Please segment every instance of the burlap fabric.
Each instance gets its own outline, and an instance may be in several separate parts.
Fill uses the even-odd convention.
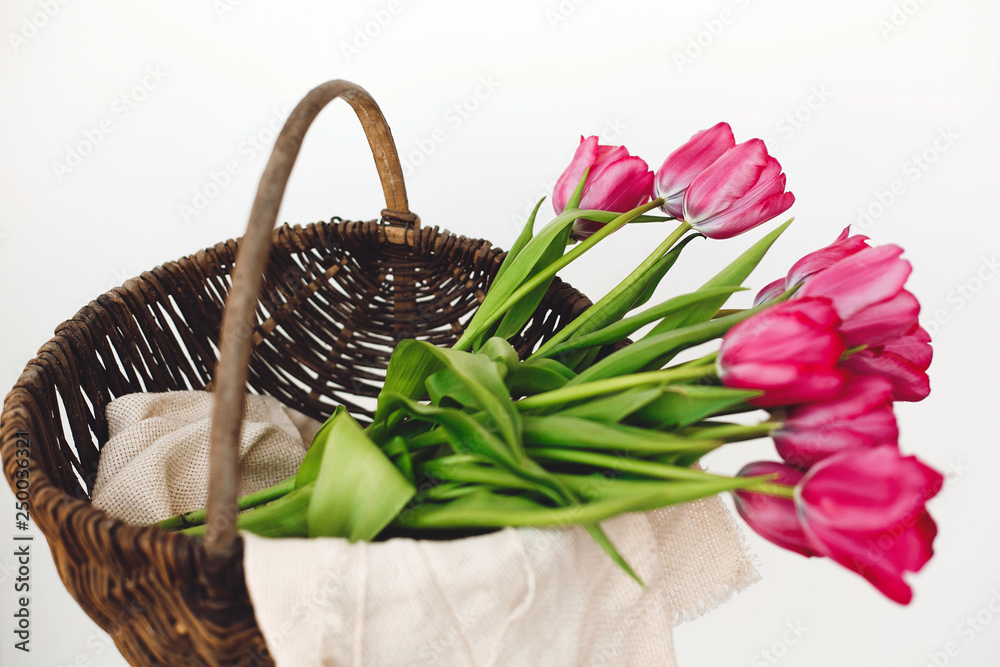
[[[451,541],[393,539],[385,542],[351,544],[339,539],[265,539],[244,532],[246,580],[258,623],[277,665],[293,667],[336,665],[394,666],[441,665],[468,666],[675,665],[671,627],[711,609],[757,579],[732,516],[717,497],[642,514],[623,515],[602,525],[647,585],[644,589],[622,572],[582,529],[509,529],[482,536]],[[102,451],[93,504],[129,523],[144,524],[203,507],[207,500],[209,432],[213,395],[193,391],[123,396],[108,406],[110,440]],[[248,396],[241,442],[241,495],[270,486],[294,473],[319,424],[266,396]]]

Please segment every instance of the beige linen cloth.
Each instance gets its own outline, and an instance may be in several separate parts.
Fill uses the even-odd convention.
[[[671,628],[714,607],[759,578],[747,556],[740,530],[718,497],[646,513],[625,515],[602,523],[609,536],[647,584],[644,589],[622,572],[582,529],[507,529],[483,536],[451,541],[393,539],[385,542],[352,544],[340,539],[266,539],[244,532],[246,581],[260,627],[276,664],[282,667],[344,666],[531,666],[624,665],[669,667],[676,665]],[[204,506],[207,498],[209,433],[213,395],[204,391],[125,395],[108,405],[109,441],[102,451],[93,498],[94,505],[131,524],[146,524]],[[241,441],[241,495],[265,488],[293,474],[320,424],[269,397],[248,395]]]

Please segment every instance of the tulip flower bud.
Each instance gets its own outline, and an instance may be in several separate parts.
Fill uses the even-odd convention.
[[[710,238],[723,239],[735,236],[766,222],[790,208],[794,201],[793,193],[785,192],[785,177],[777,160],[768,154],[764,142],[759,139],[752,139],[728,150],[694,179],[686,190],[683,201],[683,218],[691,227]]]
[[[878,345],[900,336],[912,327],[919,313],[919,303],[903,286],[911,271],[910,263],[900,258],[903,248],[893,245],[862,249],[812,276],[798,292],[795,297],[827,297],[843,322],[840,328],[849,346],[864,344],[871,346]]]
[[[829,457],[812,468],[800,482],[798,497],[799,516],[810,543],[826,556],[861,575],[892,600],[905,605],[912,599],[912,591],[902,578],[904,572],[918,572],[932,555],[932,544],[937,532],[935,523],[924,507],[926,502],[940,491],[943,481],[942,475],[913,457],[903,457],[896,447],[886,446],[867,450],[846,452]]]
[[[820,555],[809,543],[796,514],[796,508],[792,499],[773,496],[738,489],[734,494],[735,507],[741,516],[755,532],[779,546],[807,557]],[[746,466],[738,472],[738,477],[749,477],[776,474],[775,483],[794,486],[801,480],[803,473],[789,466],[774,462],[756,462]]]
[[[696,133],[691,139],[668,156],[657,173],[655,182],[656,196],[664,198],[665,202],[661,209],[677,219],[683,218],[683,201],[686,190],[694,179],[727,151],[735,146],[735,140],[730,126],[723,121],[710,128]]]
[[[732,327],[722,340],[717,362],[718,376],[727,387],[764,390],[763,395],[749,402],[762,407],[796,404],[832,398],[838,394],[846,378],[846,372],[836,366],[845,349],[843,338],[836,329],[840,319],[826,299],[801,299],[776,305]]]
[[[896,419],[892,409],[892,385],[886,380],[876,377],[854,377],[849,380],[835,398],[790,408],[781,427],[772,434],[779,455],[789,464],[801,469],[806,469],[821,460],[839,452],[860,448],[870,448],[883,445],[896,445],[898,436]]]
[[[856,374],[884,377],[892,384],[892,399],[896,401],[921,401],[930,394],[929,378],[926,371],[931,362],[933,353],[930,344],[931,340],[927,331],[915,323],[905,335],[890,340],[880,346],[865,349],[850,355],[842,365]]]
[[[867,450],[854,450],[840,453],[823,460],[804,475],[790,466],[772,462],[757,462],[744,467],[738,475],[744,477],[777,474],[776,483],[795,485],[794,500],[743,490],[735,491],[737,509],[754,531],[777,545],[806,556],[823,555],[862,576],[893,601],[906,605],[912,599],[912,591],[903,579],[904,572],[918,572],[933,555],[932,544],[938,529],[925,507],[927,501],[939,492],[943,482],[942,475],[913,457],[903,457],[895,446],[883,446]]]
[[[649,196],[654,176],[645,161],[638,157],[630,155],[624,146],[603,146],[598,144],[598,137],[592,136],[582,138],[571,162],[557,181],[552,199],[556,214],[562,213],[583,176],[587,172],[587,180],[584,186],[579,208],[624,213],[644,203]],[[572,238],[580,241],[592,234],[604,224],[591,220],[579,219],[574,222]]]

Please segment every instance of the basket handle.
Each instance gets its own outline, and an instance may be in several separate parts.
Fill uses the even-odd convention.
[[[245,403],[245,389],[252,350],[255,307],[263,281],[263,275],[280,204],[294,163],[306,132],[318,113],[333,99],[342,98],[355,110],[365,132],[375,160],[385,196],[386,208],[382,213],[384,241],[401,244],[411,243],[419,226],[419,218],[409,211],[399,158],[388,124],[373,98],[361,87],[343,80],[333,80],[316,87],[307,94],[291,113],[279,135],[258,187],[246,233],[240,244],[221,327],[220,357],[215,372],[215,406],[210,433],[210,475],[205,542],[210,556],[226,556],[232,547],[236,536],[237,492],[239,472],[238,443]]]

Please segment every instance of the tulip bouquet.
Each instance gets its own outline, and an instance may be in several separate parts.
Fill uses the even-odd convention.
[[[863,576],[890,599],[906,604],[912,596],[902,574],[917,571],[929,560],[936,528],[924,505],[941,488],[942,475],[898,449],[893,401],[919,401],[928,395],[929,335],[918,325],[919,303],[904,287],[911,269],[898,246],[871,246],[867,237],[845,232],[831,244],[800,259],[783,278],[763,287],[751,309],[722,309],[791,221],[770,232],[697,290],[647,307],[653,293],[694,238],[727,239],[758,226],[787,211],[794,202],[781,167],[758,138],[737,144],[727,123],[699,132],[667,158],[657,173],[623,147],[601,146],[595,136],[583,139],[552,193],[556,217],[535,233],[539,202],[458,341],[450,349],[406,339],[394,348],[372,422],[364,427],[339,408],[318,434],[296,475],[276,486],[240,499],[239,528],[268,536],[333,536],[366,541],[393,536],[462,536],[509,526],[582,526],[632,577],[639,578],[602,530],[600,522],[621,513],[643,511],[727,492],[734,493],[737,509],[753,530],[779,546],[806,556],[825,556]],[[677,221],[660,245],[610,292],[521,360],[510,342],[530,321],[557,271],[630,222]],[[734,477],[712,474],[697,465],[708,452],[746,440],[771,437],[783,462],[752,462]],[[204,511],[162,521],[161,526],[197,534],[204,529]],[[684,350],[721,338],[716,352],[679,362]]]

